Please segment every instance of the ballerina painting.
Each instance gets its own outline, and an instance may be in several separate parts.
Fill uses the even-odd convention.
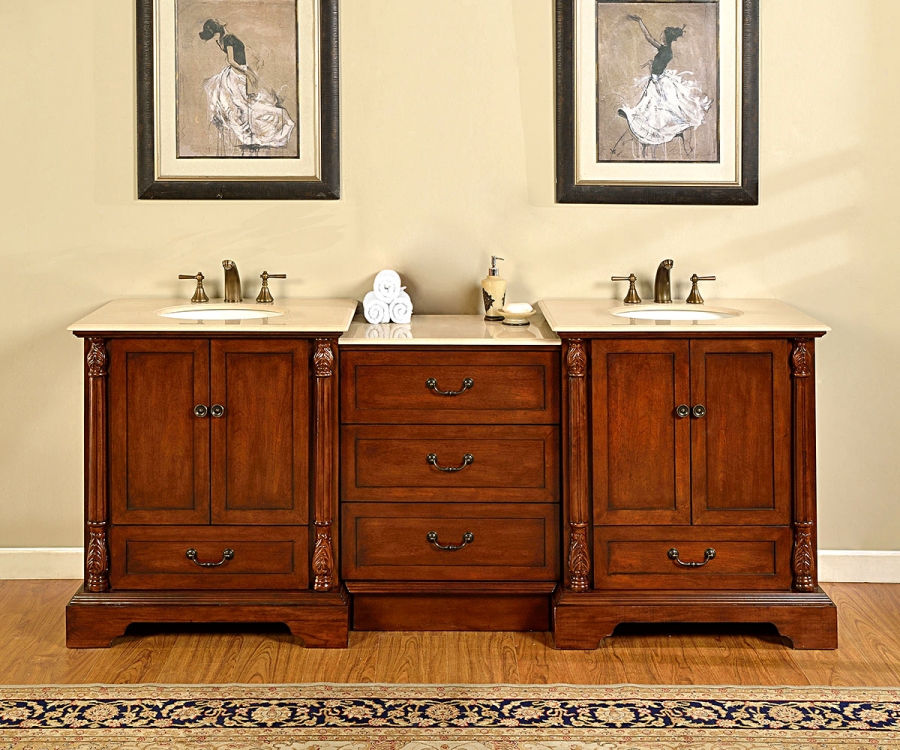
[[[715,3],[608,3],[598,2],[598,162],[622,161],[641,162],[658,161],[709,162],[718,160],[718,144],[716,96]],[[662,29],[657,38],[652,34],[644,17],[649,13]],[[643,58],[639,73],[633,64]],[[647,60],[648,46],[656,53]],[[698,37],[690,44],[685,42],[691,37]],[[600,9],[607,5],[605,16]]]

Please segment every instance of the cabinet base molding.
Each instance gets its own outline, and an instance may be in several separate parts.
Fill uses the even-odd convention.
[[[610,636],[619,623],[657,623],[666,622],[697,623],[773,623],[781,636],[789,640],[795,649],[837,649],[837,608],[825,593],[818,587],[813,593],[763,592],[624,591],[573,593],[560,591],[554,596],[552,616],[555,645],[560,649],[596,649],[603,638]]]
[[[408,631],[545,631],[550,629],[552,583],[525,586],[520,583],[505,586],[486,584],[484,588],[473,586],[470,582],[465,588],[446,583],[433,587],[415,583],[416,592],[408,583],[406,592],[400,592],[390,585],[358,583],[353,586],[353,607],[352,626],[354,630],[377,631],[403,630]]]
[[[306,647],[345,648],[348,642],[349,614],[348,597],[345,591],[330,593],[271,591],[172,591],[113,591],[101,593],[86,592],[82,586],[66,607],[67,648],[107,648],[115,638],[123,635],[130,624],[142,622],[175,623],[225,623],[260,622],[283,623]]]

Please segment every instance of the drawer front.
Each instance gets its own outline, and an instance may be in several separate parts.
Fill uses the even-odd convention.
[[[212,526],[180,527],[121,526],[112,528],[110,534],[110,581],[112,589],[307,589],[309,580],[308,567],[308,527],[259,527],[245,528]],[[187,550],[196,550],[196,562],[188,557]],[[233,555],[227,560],[225,550],[231,550]],[[202,565],[197,563],[222,563],[218,565]]]
[[[559,422],[558,404],[559,376],[558,351],[471,351],[455,347],[451,350],[439,349],[391,351],[354,350],[341,353],[342,421],[349,423],[530,424],[550,424]]]
[[[557,502],[559,495],[559,428],[548,426],[385,426],[353,425],[342,427],[342,498],[354,501],[529,502]]]
[[[348,580],[467,581],[507,581],[556,580],[558,573],[558,506],[553,504],[510,504],[472,505],[357,503],[344,503],[342,507],[343,576]],[[440,549],[451,546],[462,547],[457,549]],[[429,541],[432,531],[437,537]]]
[[[594,540],[595,556],[595,589],[722,589],[789,590],[791,586],[791,532],[789,527],[596,527]]]

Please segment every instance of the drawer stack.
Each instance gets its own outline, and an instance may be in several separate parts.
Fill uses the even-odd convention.
[[[441,629],[520,630],[549,629],[549,598],[559,574],[559,396],[558,349],[531,347],[421,347],[380,345],[345,348],[341,358],[341,501],[342,577],[354,597],[354,627],[358,629]]]

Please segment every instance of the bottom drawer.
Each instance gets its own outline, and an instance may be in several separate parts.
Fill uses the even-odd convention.
[[[110,532],[110,586],[117,589],[307,589],[309,580],[308,565],[308,529],[304,527],[228,527],[216,526],[176,527],[114,526]],[[193,560],[187,554],[192,549]]]
[[[555,580],[558,573],[558,504],[500,503],[493,504],[371,503],[343,503],[342,508],[343,576],[345,580],[462,581],[539,581]]]
[[[791,532],[789,527],[598,527],[594,528],[595,576],[595,589],[755,589],[788,590],[791,586]]]

